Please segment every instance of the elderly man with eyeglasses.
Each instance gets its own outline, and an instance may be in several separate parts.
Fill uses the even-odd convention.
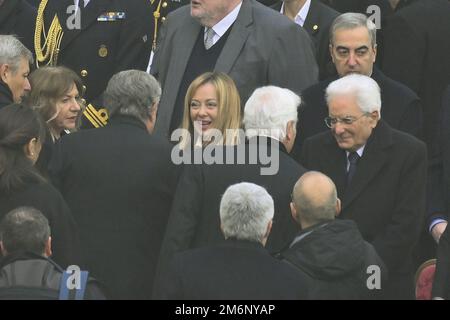
[[[300,112],[299,121],[297,125],[298,134],[295,143],[293,154],[295,158],[299,158],[303,142],[309,137],[328,129],[323,121],[328,112],[324,94],[326,87],[333,81],[341,77],[354,73],[368,76],[375,80],[381,89],[381,99],[383,103],[381,108],[384,120],[394,128],[411,134],[419,138],[422,138],[422,108],[419,98],[413,91],[402,84],[387,77],[374,66],[377,56],[376,25],[364,15],[359,13],[346,13],[337,17],[331,25],[329,39],[329,53],[336,69],[338,74],[308,88],[302,92],[304,107]]]
[[[419,237],[422,225],[425,208],[425,191],[427,167],[427,153],[425,144],[413,136],[391,128],[380,116],[382,102],[379,87],[375,81],[369,77],[352,73],[333,82],[326,88],[326,99],[328,106],[328,116],[324,120],[330,130],[305,140],[302,152],[301,162],[307,169],[319,171],[329,176],[336,185],[339,197],[342,201],[342,212],[339,218],[350,219],[355,221],[364,239],[372,244],[387,266],[389,273],[389,279],[385,286],[381,288],[383,299],[414,299],[412,254],[413,248]]]

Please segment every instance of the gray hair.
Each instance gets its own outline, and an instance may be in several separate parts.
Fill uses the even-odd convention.
[[[296,128],[297,118],[297,110],[301,102],[301,98],[291,90],[274,86],[266,86],[256,89],[249,98],[245,105],[243,122],[245,127],[246,135],[249,138],[256,136],[262,135],[271,137],[281,141],[286,137],[286,126],[291,120]]]
[[[113,76],[108,83],[107,87],[104,94],[104,104],[108,111],[110,117],[117,115],[122,115],[131,116],[145,122],[148,118],[154,104],[159,102],[161,94],[161,87],[157,80],[151,75],[143,71],[137,70],[128,70],[117,73]]]
[[[356,98],[359,108],[364,112],[370,113],[374,111],[378,111],[380,119],[381,115],[381,101],[380,88],[376,82],[371,78],[367,76],[358,74],[350,74],[330,83],[326,90],[326,96],[327,104],[329,105],[332,99],[337,96],[348,95],[352,95]]]
[[[15,74],[18,70],[21,60],[21,58],[25,58],[31,65],[34,61],[33,56],[30,50],[25,47],[15,36],[11,35],[0,35],[0,65],[8,64],[10,67],[12,73]]]
[[[329,177],[319,172],[314,171],[310,171],[306,173],[299,179],[294,187],[293,196],[293,202],[297,210],[297,215],[301,215],[301,219],[311,224],[315,224],[327,221],[334,220],[336,213],[337,193],[335,185]],[[313,190],[313,187],[318,185],[320,189]],[[317,181],[322,182],[320,185]]]
[[[255,184],[243,182],[228,187],[221,199],[220,208],[220,215],[222,230],[224,234],[225,238],[236,238],[242,240],[247,240],[257,242],[262,242],[266,234],[268,223],[273,219],[274,213],[274,202],[272,198],[264,188]]]
[[[41,255],[45,252],[45,247],[49,237],[50,237],[50,227],[47,218],[37,209],[30,207],[20,207],[11,211],[2,219],[0,227],[1,240],[3,243],[4,249],[10,254],[18,252],[29,252]]]
[[[334,45],[334,36],[336,31],[340,29],[354,29],[360,27],[366,27],[368,31],[372,47],[376,47],[377,44],[376,39],[376,26],[370,19],[369,20],[365,14],[359,13],[348,12],[340,15],[336,17],[332,24],[330,28],[330,44]]]

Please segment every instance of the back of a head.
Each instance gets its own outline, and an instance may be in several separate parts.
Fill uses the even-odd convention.
[[[108,83],[107,87],[104,94],[104,103],[111,118],[117,115],[129,116],[145,122],[148,118],[153,109],[151,108],[154,104],[158,103],[161,95],[161,88],[157,80],[151,75],[143,71],[137,70],[127,70],[118,73],[113,76]]]
[[[0,109],[0,193],[9,193],[22,186],[30,178],[39,180],[39,176],[33,167],[32,161],[26,157],[24,146],[34,138],[41,142],[45,140],[45,125],[38,114],[28,107],[18,104],[13,104]]]
[[[262,242],[267,233],[267,226],[272,219],[274,214],[274,202],[272,198],[264,188],[255,184],[243,182],[228,187],[221,199],[220,210],[221,227],[225,238],[233,238],[241,240],[247,240],[255,242]]]
[[[3,249],[9,254],[13,254],[21,252],[27,252],[39,255],[44,255],[46,244],[50,236],[50,227],[47,219],[39,210],[29,207],[20,207],[9,212],[2,220],[0,224],[0,232]]]
[[[381,99],[380,88],[376,81],[370,77],[358,74],[349,74],[330,83],[326,90],[326,100],[328,105],[332,99],[337,96],[350,95],[355,97],[358,105],[363,112],[370,113],[377,110],[381,118]]]
[[[295,185],[292,194],[293,202],[297,212],[297,220],[305,223],[309,225],[314,225],[322,222],[334,220],[334,219],[337,214],[337,210],[336,206],[337,202],[337,193],[335,185],[331,179],[322,173],[314,171],[310,171],[302,175]]]
[[[345,29],[343,30],[349,30],[362,27],[365,27],[368,31],[372,47],[376,47],[376,25],[365,15],[361,13],[349,12],[342,14],[335,18],[335,19],[330,27],[330,42],[333,46],[334,36],[337,30]]]
[[[7,64],[10,66],[12,72],[14,73],[18,70],[21,59],[26,59],[31,65],[33,62],[33,56],[30,50],[25,47],[15,36],[11,35],[0,35],[0,65]]]
[[[300,97],[291,90],[274,86],[267,86],[256,89],[246,102],[244,112],[244,117],[243,121],[247,137],[250,138],[256,136],[262,135],[271,137],[281,141],[286,137],[286,129],[288,122],[293,122],[295,127],[297,120],[297,110],[300,105],[301,101]]]

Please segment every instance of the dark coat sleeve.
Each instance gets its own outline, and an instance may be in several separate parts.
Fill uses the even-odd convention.
[[[426,187],[427,159],[426,147],[424,143],[420,143],[417,147],[411,148],[410,153],[401,169],[401,174],[398,178],[400,182],[397,191],[397,200],[391,216],[391,222],[377,235],[372,243],[379,254],[387,265],[389,270],[396,270],[398,266],[404,264],[405,259],[410,255],[413,248],[419,237],[424,220]]]
[[[432,292],[432,297],[440,297],[446,299],[450,299],[450,228],[447,227],[440,239],[438,247],[437,258],[437,262],[435,275]]]
[[[194,238],[200,214],[203,194],[203,183],[201,167],[196,165],[186,165],[184,169],[178,184],[168,222],[160,253],[156,274],[154,293],[154,298],[161,298],[161,287],[163,280],[166,276],[165,272],[172,258],[175,253],[189,249]]]

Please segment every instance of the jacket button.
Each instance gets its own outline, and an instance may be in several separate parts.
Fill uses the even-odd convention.
[[[86,77],[88,75],[88,71],[86,70],[82,70],[80,73],[82,77]]]

